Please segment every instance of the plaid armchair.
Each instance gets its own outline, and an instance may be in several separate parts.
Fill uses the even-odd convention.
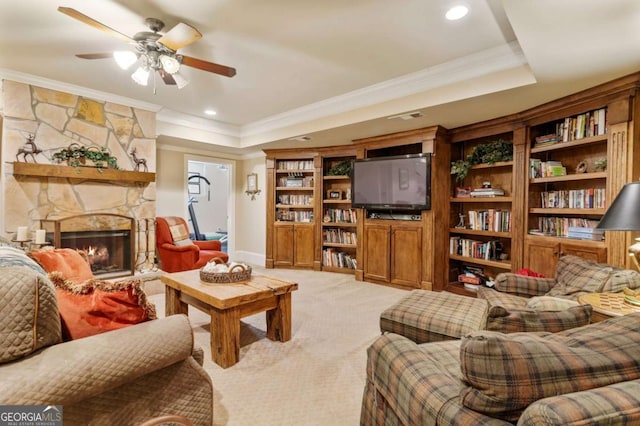
[[[577,256],[568,255],[559,259],[555,278],[541,278],[508,273],[502,273],[497,276],[494,288],[480,287],[476,299],[444,292],[434,292],[423,290],[414,290],[380,315],[380,331],[400,334],[418,343],[458,339],[470,332],[483,329],[507,333],[520,332],[557,332],[589,324],[591,320],[592,309],[591,305],[578,305],[577,298],[582,294],[597,292],[620,292],[624,287],[640,288],[640,273],[594,262]]]
[[[472,332],[461,339],[418,344],[402,336],[390,333],[379,337],[367,350],[366,382],[363,396],[360,425],[379,425],[585,425],[640,424],[640,316],[640,312],[597,323],[556,333],[520,333],[506,334],[483,330]]]

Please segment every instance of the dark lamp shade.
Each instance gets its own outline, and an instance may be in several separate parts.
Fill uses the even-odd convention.
[[[596,228],[604,230],[636,231],[640,230],[640,182],[626,183],[620,192],[599,223]]]

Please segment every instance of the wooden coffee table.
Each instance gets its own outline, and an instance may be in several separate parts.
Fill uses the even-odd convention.
[[[291,292],[297,290],[299,284],[263,275],[252,275],[250,280],[234,283],[217,284],[201,282],[199,269],[188,271],[166,274],[160,278],[165,285],[166,301],[166,315],[188,313],[188,304],[195,307],[210,315],[211,352],[213,361],[224,368],[230,367],[239,361],[240,338],[240,318],[266,311],[267,335],[270,340],[285,342],[291,339]]]

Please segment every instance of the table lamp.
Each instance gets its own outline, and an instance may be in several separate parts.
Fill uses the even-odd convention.
[[[607,230],[628,231],[640,231],[640,182],[632,182],[624,185],[622,189],[604,215],[595,229]],[[640,256],[640,239],[636,239],[636,243],[632,244],[628,249],[628,253],[632,258],[637,269],[640,270],[640,265],[638,261],[638,256]]]

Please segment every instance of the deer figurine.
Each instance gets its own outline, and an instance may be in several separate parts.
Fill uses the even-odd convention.
[[[130,153],[135,163],[134,171],[140,171],[141,165],[143,168],[146,173],[148,170],[146,159],[142,158],[138,158],[136,155],[136,150],[137,149],[133,148]]]
[[[34,163],[38,163],[34,156],[42,152],[37,146],[34,141],[35,136],[31,133],[27,138],[27,142],[23,146],[18,149],[16,156],[16,161],[19,161],[19,155],[22,154],[23,156],[23,161],[27,163],[27,155],[30,155]]]

